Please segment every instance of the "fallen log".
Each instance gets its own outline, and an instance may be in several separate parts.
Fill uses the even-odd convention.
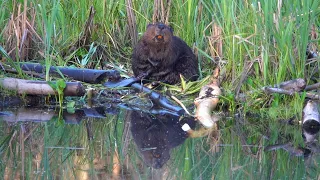
[[[58,73],[60,72],[64,75],[75,80],[76,80],[89,83],[100,83],[107,78],[114,80],[118,80],[120,79],[120,75],[119,71],[115,70],[106,70],[86,69],[82,68],[82,69],[77,68],[61,67],[57,67],[51,66],[50,69],[50,73]],[[34,71],[38,73],[44,73],[45,71],[45,67],[40,64],[36,63],[25,63],[20,65],[22,70],[27,71]]]
[[[283,89],[279,88],[263,87],[265,88],[262,88],[264,92],[269,93],[267,94],[275,93],[282,94],[291,95],[291,96],[297,93],[297,94],[302,95],[302,92],[297,92]],[[306,92],[305,95],[308,98],[315,100],[320,100],[320,96],[317,94],[312,93],[308,92]]]
[[[303,93],[304,93],[307,98],[315,100],[320,100],[320,95],[316,93],[309,92],[301,92],[304,91],[308,91],[316,89],[320,87],[320,83],[312,84],[314,85],[308,85],[307,87],[305,80],[301,78],[296,79],[283,82],[278,85],[274,85],[273,87],[267,86],[263,87],[258,91],[264,91],[264,92],[269,94],[274,93],[282,94],[291,95],[291,96],[295,94],[303,95]],[[251,94],[255,91],[250,91],[245,94],[245,93],[239,95],[237,99],[240,101],[245,101],[246,99],[247,94]]]
[[[58,94],[46,81],[42,81],[26,80],[14,78],[4,78],[0,79],[0,87],[4,88],[4,89],[16,91],[18,94],[37,95],[58,95]],[[66,82],[66,87],[64,90],[64,96],[83,96],[85,93],[85,89],[83,85],[79,82]]]

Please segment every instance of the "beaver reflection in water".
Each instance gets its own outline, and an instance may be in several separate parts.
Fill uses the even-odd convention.
[[[172,29],[164,24],[160,23],[153,24],[148,24],[146,31],[135,47],[133,51],[132,58],[132,69],[136,77],[140,78],[144,78],[156,81],[161,81],[165,83],[171,84],[175,84],[180,82],[180,78],[179,74],[181,74],[188,80],[196,80],[199,75],[198,66],[198,62],[190,47],[181,39],[173,35]]]
[[[183,123],[188,123],[191,127],[195,127],[195,121],[191,118],[183,118],[179,123],[179,117],[167,114],[165,115],[157,115],[144,113],[137,111],[129,111],[127,115],[127,121],[131,122],[131,133],[136,144],[136,146],[140,153],[144,162],[149,166],[158,169],[162,167],[170,158],[170,150],[179,145],[183,143],[188,136],[188,134],[181,129]]]

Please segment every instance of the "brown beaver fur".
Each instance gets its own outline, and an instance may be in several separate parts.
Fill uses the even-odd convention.
[[[164,24],[160,23],[156,23],[154,24],[149,24],[146,31],[142,37],[134,48],[132,56],[132,69],[136,77],[142,78],[142,77],[150,80],[159,81],[170,84],[175,84],[180,82],[180,78],[179,74],[181,74],[188,80],[196,80],[199,75],[198,66],[198,62],[190,47],[181,39],[173,35],[172,29]]]

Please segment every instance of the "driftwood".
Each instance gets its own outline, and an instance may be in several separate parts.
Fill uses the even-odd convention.
[[[306,86],[306,83],[304,79],[300,78],[296,79],[283,82],[278,85],[275,86],[275,88],[278,88],[290,91],[298,92],[304,90]]]
[[[303,110],[303,117],[302,123],[303,133],[305,137],[305,140],[307,143],[314,142],[316,138],[316,134],[319,132],[320,128],[320,117],[318,105],[320,104],[314,101],[310,100],[306,103],[306,104]]]
[[[172,104],[167,98],[156,92],[146,87],[139,83],[137,82],[140,82],[140,79],[133,77],[132,78],[121,80],[123,81],[108,81],[103,85],[109,88],[124,87],[131,87],[140,92],[142,92],[148,94],[150,98],[153,102],[159,106],[169,110],[174,111],[171,113],[175,114],[175,111],[178,115],[182,115],[185,113],[184,109],[178,106]],[[164,113],[168,112],[166,111],[160,111],[156,110],[155,112]]]
[[[311,85],[306,86],[304,90],[309,91],[313,90],[318,89],[320,88],[320,84],[318,81],[318,83]]]
[[[146,111],[142,110],[143,109],[136,107],[126,105],[128,104],[119,103],[118,106],[119,107],[123,109],[132,110],[130,111],[134,110],[132,111],[136,110],[134,111],[140,111],[144,113],[152,114],[157,115],[166,115],[166,114],[179,117],[180,115],[181,117],[181,115],[174,111],[170,110],[163,109],[159,108],[155,108],[153,107],[150,109]]]
[[[291,91],[279,88],[264,87],[263,90],[265,92],[270,94],[272,93],[276,93],[289,95],[293,95],[297,93],[301,95],[302,95],[302,92]],[[308,92],[306,92],[305,95],[308,98],[315,100],[320,100],[320,96],[317,94],[312,93]]]
[[[0,80],[0,86],[5,89],[17,91],[19,94],[38,95],[57,95],[57,92],[53,90],[51,86],[45,81],[40,81],[26,80],[14,78],[3,78],[1,79]],[[67,96],[83,96],[85,93],[85,89],[80,82],[66,82],[66,87],[64,90],[64,95]]]
[[[262,91],[269,94],[274,93],[290,95],[298,94],[301,95],[304,93],[307,98],[315,100],[320,100],[320,95],[315,93],[309,92],[301,92],[304,91],[309,91],[317,89],[320,87],[320,83],[312,84],[314,85],[308,85],[307,87],[305,80],[301,78],[296,79],[283,82],[278,85],[274,85],[273,87],[268,86],[264,87],[261,88]],[[245,101],[246,97],[246,94],[250,94],[254,92],[252,91],[250,91],[245,94],[244,93],[239,95],[238,98],[238,100],[243,101]]]
[[[131,85],[131,87],[141,92],[143,92],[149,95],[150,99],[152,99],[154,103],[160,106],[178,113],[179,115],[183,115],[185,111],[180,107],[172,104],[167,98],[156,92],[138,83],[135,83]]]
[[[114,80],[116,80],[120,79],[120,75],[119,71],[115,70],[105,70],[85,69],[73,68],[61,67],[57,67],[51,66],[50,69],[50,73],[58,73],[59,71],[63,74],[75,80],[81,81],[89,83],[100,83],[107,78]],[[38,73],[44,73],[45,71],[45,67],[40,64],[36,63],[23,63],[25,64],[21,64],[21,66],[22,70],[29,71],[34,71]]]
[[[196,118],[204,127],[209,128],[213,127],[215,124],[215,122],[211,114],[212,111],[216,106],[219,100],[219,96],[221,95],[221,91],[219,87],[220,84],[218,80],[219,72],[219,68],[217,67],[214,71],[212,76],[211,81],[209,84],[202,87],[199,94],[199,97],[195,99],[194,103],[196,106]]]

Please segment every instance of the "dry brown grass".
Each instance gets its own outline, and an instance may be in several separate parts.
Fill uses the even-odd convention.
[[[35,25],[36,11],[34,7],[32,7],[32,3],[29,4],[29,8],[27,1],[25,1],[22,8],[22,4],[14,4],[13,11],[9,20],[7,24],[4,29],[4,39],[8,39],[5,43],[5,47],[8,53],[12,59],[16,59],[17,56],[20,60],[24,60],[33,59],[36,55],[35,51],[36,53],[39,48],[35,48],[37,44],[43,44],[43,40],[36,31]]]

